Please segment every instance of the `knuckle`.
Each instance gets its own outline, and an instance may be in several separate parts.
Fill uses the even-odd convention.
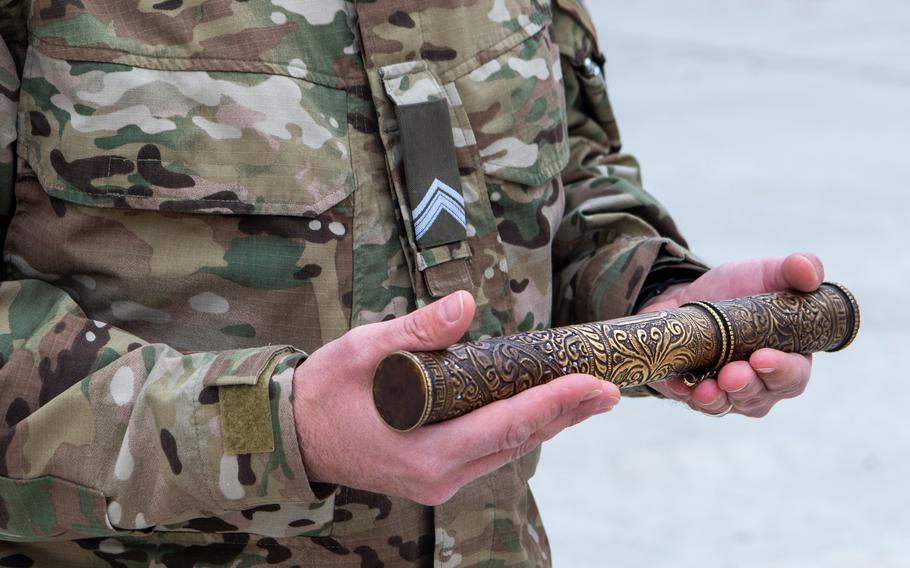
[[[574,401],[560,399],[556,407],[555,415],[550,418],[556,418],[561,416],[565,416],[573,412],[577,406]]]
[[[754,418],[762,418],[768,415],[771,409],[771,405],[764,405],[754,408],[750,409],[744,413],[747,416]]]
[[[346,343],[345,347],[350,346],[354,346],[362,344],[366,341],[372,329],[372,324],[355,326],[342,336],[342,342]]]
[[[354,327],[339,339],[338,350],[337,354],[343,354],[342,360],[357,367],[375,363],[377,360],[388,353],[380,351],[371,339],[374,334],[372,324],[369,325]]]
[[[779,393],[779,397],[783,399],[786,398],[794,398],[801,395],[805,392],[806,388],[806,384],[799,384],[794,386]]]
[[[738,406],[749,408],[760,407],[766,405],[768,401],[768,397],[763,394],[757,394],[748,396],[738,402]]]
[[[351,353],[362,353],[370,344],[369,338],[371,333],[371,325],[353,327],[337,340],[337,346],[342,352]]]
[[[544,437],[533,436],[521,444],[512,448],[505,450],[503,463],[510,463],[518,460],[535,449],[552,436],[552,435]]]
[[[510,462],[519,459],[539,447],[544,440],[533,437],[532,438],[517,448],[516,449],[511,457]]]
[[[523,421],[513,421],[507,428],[502,441],[502,449],[506,450],[511,449],[518,448],[527,442],[532,435],[534,431],[529,422]]]
[[[581,411],[575,411],[568,415],[566,419],[559,430],[560,431],[567,428],[574,426],[582,422],[591,416],[591,412]],[[559,432],[555,432],[546,439],[548,439],[554,435]]]
[[[503,465],[511,463],[518,460],[527,453],[522,447],[518,447],[507,451],[503,464]]]
[[[429,343],[432,339],[432,330],[431,319],[428,313],[422,310],[419,310],[402,319],[402,326],[404,334],[421,344]]]
[[[804,392],[807,387],[807,381],[795,381],[773,391],[776,397],[781,398],[792,398],[798,396]]]
[[[537,424],[545,424],[571,413],[577,408],[578,404],[574,399],[565,397],[561,391],[559,386],[554,384],[548,384],[539,389],[531,389],[529,392],[537,395],[542,406],[542,410],[537,418]],[[535,428],[531,428],[531,424],[525,424],[528,429],[526,433],[525,438],[529,437],[534,432]]]
[[[574,426],[584,421],[589,418],[594,414],[590,408],[586,409],[576,409],[565,414],[561,418],[554,422],[556,428],[548,427],[542,431],[542,435],[533,436],[540,439],[541,443],[550,439],[566,429]]]

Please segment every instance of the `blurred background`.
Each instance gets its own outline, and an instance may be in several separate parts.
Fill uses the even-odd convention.
[[[713,420],[667,400],[627,399],[614,411],[569,430],[545,446],[541,466],[532,482],[552,544],[555,567],[837,568],[910,566],[910,403],[906,372],[910,349],[909,310],[905,292],[910,275],[910,8],[907,0],[686,0],[588,0],[607,58],[607,79],[626,149],[641,160],[646,188],[668,206],[696,253],[712,264],[803,250],[816,252],[826,264],[827,277],[850,286],[862,306],[862,328],[853,346],[843,352],[816,356],[812,383],[802,398],[781,403],[767,418],[756,420],[733,416]]]

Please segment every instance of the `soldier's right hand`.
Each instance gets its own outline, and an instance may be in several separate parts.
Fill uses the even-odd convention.
[[[379,417],[372,400],[372,374],[383,356],[398,350],[433,350],[447,347],[462,337],[473,318],[475,305],[470,293],[461,291],[403,317],[356,328],[313,353],[295,372],[293,395],[295,421],[303,458],[310,480],[340,484],[369,491],[409,498],[429,506],[447,501],[460,487],[526,454],[567,427],[613,408],[621,398],[617,386],[588,375],[569,375],[483,407],[462,417],[402,433],[389,428]]]

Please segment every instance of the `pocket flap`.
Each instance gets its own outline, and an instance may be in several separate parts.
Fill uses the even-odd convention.
[[[354,179],[348,147],[345,92],[286,76],[253,73],[155,70],[110,63],[68,61],[50,58],[31,48],[24,73],[19,119],[25,157],[50,195],[72,202],[97,206],[191,212],[315,216],[342,200],[354,190]]]
[[[455,87],[467,113],[485,173],[489,176],[527,186],[538,186],[559,173],[567,165],[569,157],[561,67],[556,46],[552,43],[547,28],[526,39],[522,43],[483,63],[466,74],[455,79]]]

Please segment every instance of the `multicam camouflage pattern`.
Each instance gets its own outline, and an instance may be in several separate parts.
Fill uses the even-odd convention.
[[[574,0],[436,0],[235,2],[227,0],[0,0],[0,203],[16,203],[4,247],[7,280],[0,289],[0,406],[5,420],[0,449],[0,565],[29,566],[295,566],[548,566],[550,549],[527,484],[537,462],[537,452],[467,486],[445,505],[430,509],[399,498],[309,483],[297,443],[290,403],[292,371],[301,357],[358,325],[400,316],[455,289],[469,289],[479,302],[472,338],[629,314],[646,277],[667,269],[700,269],[667,214],[641,187],[635,159],[619,154],[619,138],[602,82],[585,62],[599,53],[588,16]],[[416,244],[402,173],[395,105],[437,99],[448,101],[468,223],[468,240],[420,251]]]

